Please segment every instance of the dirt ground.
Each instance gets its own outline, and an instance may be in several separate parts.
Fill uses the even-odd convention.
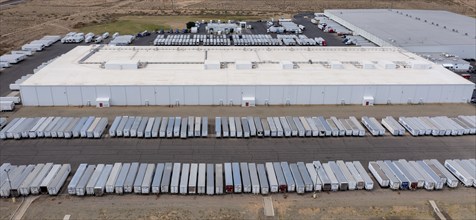
[[[261,117],[278,116],[322,116],[327,117],[334,116],[340,118],[352,116],[359,118],[363,116],[371,116],[379,119],[388,116],[400,117],[401,116],[443,116],[454,117],[460,115],[476,115],[476,105],[470,104],[425,104],[423,105],[381,105],[371,106],[347,105],[343,106],[337,105],[290,106],[259,106],[250,108],[246,108],[235,106],[190,106],[168,107],[163,106],[117,107],[104,108],[88,107],[21,107],[12,112],[1,112],[0,116],[9,118],[24,117],[66,116],[89,116],[108,117],[111,121],[116,116],[124,115],[137,116],[208,116],[210,119],[218,116],[257,116]]]
[[[266,218],[263,213],[263,196],[259,195],[240,194],[216,196],[148,195],[125,195],[121,196],[113,195],[107,195],[103,197],[81,197],[61,195],[56,197],[42,196],[31,204],[22,219],[61,219],[67,214],[71,215],[71,219],[146,219],[150,220],[187,219],[436,219],[428,200],[435,200],[440,210],[448,217],[452,219],[473,219],[476,214],[476,189],[460,187],[451,190],[447,188],[441,191],[392,191],[388,189],[378,189],[371,191],[357,191],[318,193],[317,198],[313,200],[311,192],[304,195],[288,194],[271,194],[275,214],[275,218]],[[0,219],[8,219],[20,202],[12,204],[10,199],[0,199]]]
[[[368,0],[351,1],[341,0],[306,0],[296,1],[282,0],[278,1],[272,0],[173,0],[103,0],[99,1],[79,0],[34,0],[22,1],[18,4],[4,5],[2,0],[0,10],[0,54],[3,54],[28,42],[40,38],[45,35],[62,34],[79,29],[86,26],[112,22],[123,16],[130,15],[138,15],[142,16],[149,15],[158,16],[169,15],[188,16],[192,15],[207,16],[248,16],[271,17],[282,14],[294,14],[301,11],[310,11],[319,12],[329,8],[400,8],[423,9],[438,9],[456,12],[474,17],[476,6],[473,0],[439,0],[431,1],[409,0],[384,0],[380,1]]]

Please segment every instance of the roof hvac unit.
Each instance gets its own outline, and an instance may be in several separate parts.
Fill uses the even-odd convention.
[[[362,61],[361,64],[363,69],[375,69],[375,66],[373,62],[369,61]]]
[[[333,69],[342,69],[344,68],[343,64],[339,61],[330,61],[329,64],[330,64],[330,68]]]
[[[211,60],[205,60],[204,65],[204,69],[207,70],[213,69],[217,70],[215,69],[220,69],[221,67],[221,65],[219,61]]]
[[[411,63],[412,69],[417,69],[421,70],[426,69],[431,69],[431,64],[426,62],[412,61]]]
[[[396,69],[396,64],[390,61],[382,60],[384,61],[379,61],[379,65],[380,65],[385,69]]]
[[[280,64],[282,69],[293,69],[294,67],[294,66],[293,62],[289,61],[281,61]]]
[[[252,62],[250,61],[237,61],[235,62],[236,68],[237,70],[252,69],[253,67]]]
[[[109,60],[111,61],[107,61],[104,66],[105,69],[114,70],[133,69],[138,69],[139,65],[139,63],[138,61],[128,60]]]

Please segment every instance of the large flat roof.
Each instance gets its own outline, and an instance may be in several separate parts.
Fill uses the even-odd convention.
[[[348,23],[385,41],[392,45],[402,47],[414,52],[440,52],[459,53],[458,56],[476,56],[476,19],[446,11],[432,10],[413,10],[391,9],[336,9],[334,10],[325,10],[325,14],[331,17],[334,16]],[[348,26],[351,29],[357,29]]]
[[[467,80],[442,67],[416,55],[393,47],[374,48],[352,47],[166,47],[144,46],[78,46],[69,52],[59,57],[22,83],[22,85],[54,85],[58,86],[89,85],[367,85],[420,84],[436,85],[451,84],[473,84]],[[103,64],[109,61],[116,64],[122,60],[125,66],[139,62],[139,69],[105,69]],[[204,60],[213,61],[208,63],[221,63],[222,67],[218,69],[205,69]],[[251,69],[236,69],[247,61],[254,62],[255,68]],[[283,68],[283,61],[290,61],[295,64],[295,68],[289,69]],[[377,63],[389,63],[396,64],[397,69],[385,69],[383,64]],[[363,69],[361,63],[374,64],[374,69]],[[429,69],[420,69],[412,68],[412,64],[429,67]]]

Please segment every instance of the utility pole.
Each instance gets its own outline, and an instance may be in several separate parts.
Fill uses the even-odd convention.
[[[9,190],[11,191],[12,188],[11,183],[11,179],[9,177],[9,173],[10,169],[8,168],[3,170],[5,171],[7,176],[7,180],[9,184]],[[14,203],[16,202],[15,197],[12,196],[12,202]]]

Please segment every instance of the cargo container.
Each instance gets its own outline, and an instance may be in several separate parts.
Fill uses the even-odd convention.
[[[384,161],[376,161],[376,162],[380,168],[382,170],[389,180],[389,187],[394,190],[398,190],[400,188],[401,184],[401,183],[386,164],[385,165]]]
[[[51,132],[52,130],[62,118],[60,117],[54,117],[53,119],[44,130],[43,132],[43,136],[46,137],[52,137]],[[22,120],[23,119],[24,121],[23,117],[22,119],[19,120]],[[91,122],[92,124],[92,119]],[[12,136],[11,138],[13,138]],[[85,132],[84,133],[85,135]]]
[[[119,125],[121,121],[122,117],[123,116],[116,116],[114,120],[109,129],[109,135],[110,137],[114,137],[116,136],[116,132],[117,128]]]
[[[151,185],[151,189],[152,193],[157,194],[159,194],[161,189],[162,178],[163,176],[165,165],[164,163],[157,163],[155,172],[153,178],[152,184]]]
[[[353,129],[353,136],[365,136],[365,128],[363,128],[363,127],[354,116],[350,116],[348,120],[346,118],[346,120],[348,123]],[[354,133],[357,131],[357,134]]]
[[[185,139],[187,138],[187,134],[188,132],[187,128],[188,124],[188,119],[187,117],[183,117],[181,120],[181,127],[180,134],[180,138]]]
[[[418,181],[410,172],[400,161],[394,161],[393,163],[396,168],[407,178],[409,182],[408,189],[413,190],[417,189],[418,187]]]
[[[198,174],[197,181],[198,179],[196,186],[197,184],[197,193],[200,194],[205,194],[207,186],[206,185],[206,165],[205,163],[202,163],[198,164]],[[190,177],[190,181],[188,182],[192,182],[192,175]],[[189,188],[189,192],[190,194],[190,190]]]
[[[63,132],[64,132],[64,138],[68,138],[68,139],[73,137],[73,130],[77,124],[81,119],[82,118],[73,118],[73,119],[69,125],[67,126]]]
[[[245,138],[249,138],[250,136],[250,127],[248,121],[246,117],[241,117],[241,122],[243,130],[243,137]]]
[[[9,183],[6,179],[3,181],[3,185],[0,186],[0,196],[3,197],[9,197],[11,193],[11,190],[13,185],[12,183],[16,181],[19,176],[23,173],[27,166],[26,165],[22,165],[20,166],[11,166],[8,175],[8,177]]]
[[[434,189],[438,190],[443,188],[445,181],[441,177],[434,173],[434,171],[426,164],[423,161],[419,160],[420,161],[415,161],[421,168],[423,173],[426,173],[423,175],[427,175],[434,184]]]
[[[342,125],[345,130],[345,136],[355,136],[353,135],[357,136],[358,135],[358,131],[354,131],[353,127],[349,124],[349,119],[338,119],[340,124]]]
[[[88,117],[81,117],[81,118],[75,126],[72,131],[72,136],[76,138],[80,137],[81,135],[81,130],[84,125],[88,119]]]
[[[81,178],[86,170],[87,166],[87,164],[83,163],[84,164],[80,164],[74,175],[69,184],[67,188],[70,195],[75,195],[76,193],[76,188]]]
[[[123,194],[124,192],[124,186],[131,164],[129,163],[124,163],[121,168],[119,174],[115,183],[114,184],[114,190],[116,194]]]
[[[287,186],[286,179],[284,175],[283,171],[279,162],[273,162],[272,164],[275,172],[278,186],[278,192],[286,192],[287,190]]]
[[[350,182],[339,167],[336,162],[332,161],[327,162],[335,175],[339,183],[339,189],[342,191],[349,190],[349,182]]]
[[[338,190],[338,185],[337,181],[335,181],[334,186],[329,176],[327,175],[325,170],[320,161],[313,161],[313,163],[312,163],[316,171],[318,176],[321,183],[321,189],[324,191],[329,191],[333,190],[334,191]]]
[[[413,136],[418,136],[419,134],[419,130],[414,127],[414,126],[407,118],[403,117],[399,117],[398,122]]]
[[[385,160],[384,162],[388,167],[393,174],[398,180],[400,183],[400,189],[406,190],[404,189],[409,189],[410,185],[410,181],[390,160]]]
[[[367,172],[359,161],[353,161],[353,163],[352,163],[362,179],[363,179],[365,185],[365,189],[368,190],[372,190],[374,186],[374,182],[373,181],[370,177]]]
[[[43,123],[47,118],[48,117],[41,117],[29,131],[29,138],[36,138],[37,136],[37,132],[36,132]]]
[[[58,173],[61,168],[61,165],[59,164],[55,164],[48,173],[43,180],[40,185],[40,192],[44,194],[48,192],[48,187],[52,181],[53,179]]]
[[[236,137],[240,138],[243,137],[243,129],[241,121],[241,118],[239,117],[234,117],[236,129]]]
[[[147,122],[144,131],[144,138],[147,138],[158,137],[158,134],[159,124],[156,124],[156,118],[154,117],[150,117]],[[160,124],[160,121],[159,122]]]
[[[242,193],[242,183],[241,176],[240,167],[239,163],[235,162],[232,163],[233,185],[233,192],[236,193]],[[226,173],[226,170],[225,171]]]
[[[221,120],[222,132],[223,137],[230,137],[230,133],[229,124],[228,122],[230,120],[226,117],[222,117]]]
[[[40,163],[35,166],[31,173],[30,172],[24,181],[23,181],[19,187],[19,191],[21,195],[26,196],[30,194],[30,188],[31,184],[44,167],[44,164]],[[0,166],[0,172],[4,172],[4,171],[7,167],[2,166],[1,168]],[[0,182],[0,187],[2,184],[2,182]],[[1,177],[3,181],[3,176],[1,176]]]
[[[161,186],[161,192],[165,193],[169,193],[170,191],[170,185],[172,177],[173,165],[172,163],[165,163],[164,172],[162,177]]]
[[[125,181],[124,183],[123,190],[124,193],[132,193],[134,189],[134,182],[138,173],[139,165],[139,163],[137,162],[133,162],[130,167]]]
[[[223,194],[223,188],[224,190],[223,183],[223,165],[221,164],[215,164],[215,194],[220,195],[218,194]]]
[[[207,137],[208,135],[208,117],[202,117],[201,130],[201,137]]]
[[[108,165],[105,165],[98,179],[98,180],[94,186],[94,195],[97,196],[101,196],[104,194],[107,181],[109,177],[113,167],[114,166],[110,164],[106,164]]]
[[[263,164],[257,164],[257,167],[256,167],[258,175],[260,186],[260,190],[263,195],[269,194],[269,188],[268,179],[266,173],[265,165]]]
[[[214,183],[215,179],[214,170],[214,164],[206,164],[206,194],[209,195],[213,195],[214,193],[215,187]],[[199,180],[201,177],[201,172],[199,168]],[[201,192],[200,190],[199,193]]]
[[[248,166],[249,170],[250,178],[252,189],[252,193],[255,194],[259,194],[260,192],[260,185],[257,172],[257,168],[255,163],[249,163]]]
[[[96,165],[88,165],[84,173],[76,186],[76,195],[78,196],[82,196],[86,195],[86,188],[87,184],[89,181],[96,168]]]
[[[431,175],[434,179],[437,184],[435,185],[435,189],[442,189],[444,185],[447,181],[446,177],[433,163],[429,160],[424,160],[422,161],[428,168],[430,174],[431,171]],[[476,171],[474,171],[475,172],[476,174]]]
[[[139,194],[141,193],[142,182],[143,182],[147,168],[148,164],[146,163],[141,163],[139,166],[137,174],[133,184],[133,189],[134,193]]]
[[[337,136],[343,136],[347,135],[346,132],[347,132],[346,127],[342,124],[341,120],[339,120],[335,117],[330,117],[330,119],[335,125],[339,131],[339,135]]]
[[[201,128],[202,118],[200,117],[195,117],[194,132],[194,136],[196,137],[200,137],[201,135]]]
[[[292,131],[291,127],[287,121],[286,117],[279,117],[279,120],[282,127],[283,133],[284,136],[287,137],[291,137],[292,135]],[[297,129],[296,132],[297,134]]]
[[[69,164],[63,164],[61,168],[55,177],[52,181],[48,186],[48,191],[49,195],[57,195],[60,191],[61,188],[64,184],[71,171],[71,165]]]
[[[275,123],[273,117],[267,117],[266,119],[270,129],[270,136],[273,137],[277,137],[278,135],[278,131]]]
[[[7,131],[19,121],[19,118],[14,118],[13,120],[0,130],[0,139],[7,139]]]
[[[461,171],[465,171],[468,175],[466,175],[468,179],[470,179],[473,183],[474,186],[475,184],[475,176],[474,169],[472,167],[468,167],[466,163],[465,163],[460,160],[456,159],[452,161],[458,165],[462,168]]]
[[[150,123],[151,125],[152,123],[152,127],[150,137],[153,138],[158,138],[159,136],[159,130],[161,125],[162,117],[157,117],[153,118],[149,118],[148,127]],[[146,130],[145,137],[148,138],[147,131],[147,127]]]
[[[113,193],[115,188],[115,184],[120,173],[122,167],[122,163],[115,163],[111,171],[106,183],[105,188],[106,193]]]
[[[139,127],[142,120],[142,117],[140,116],[136,117],[135,117],[134,121],[130,129],[130,137],[137,137],[137,131]]]
[[[289,164],[286,162],[281,162],[280,165],[282,169],[283,173],[286,183],[287,188],[287,192],[294,192],[296,187],[296,185],[293,176],[289,167]]]
[[[173,164],[173,168],[172,175],[170,185],[170,193],[174,194],[178,194],[179,193],[179,189],[180,185],[179,186],[181,173],[182,166],[181,168],[181,163],[175,163]]]
[[[151,184],[152,182],[155,169],[155,164],[148,164],[146,169],[145,173],[141,186],[141,193],[144,194],[149,194],[151,191]]]
[[[370,118],[366,116],[365,116],[361,118],[361,121],[362,123],[373,136],[380,136],[381,134],[380,130],[379,130],[374,122],[370,120]]]
[[[225,192],[228,193],[233,193],[234,188],[233,179],[233,174],[232,169],[233,171],[232,164],[230,163],[224,163],[224,167],[225,181]],[[241,182],[241,180],[239,181]],[[241,185],[241,183],[239,184]]]
[[[101,138],[102,135],[107,126],[108,122],[108,119],[105,117],[104,117],[100,119],[97,125],[93,131],[93,137],[96,138]]]
[[[166,117],[162,117],[159,131],[159,137],[163,138],[166,137],[167,137],[167,128],[169,127],[168,124],[168,118]]]
[[[193,116],[189,116],[187,120],[187,124],[186,128],[187,128],[186,130],[188,138],[189,137],[194,137],[194,129],[195,117]]]
[[[272,192],[278,192],[279,190],[279,185],[276,176],[276,172],[275,174],[273,163],[269,162],[268,162],[264,164],[266,165],[265,166],[268,177],[269,185],[269,191]]]
[[[94,138],[94,132],[96,128],[99,124],[102,118],[100,117],[99,117],[95,118],[95,119],[91,125],[87,130],[87,138]]]
[[[256,128],[256,136],[261,137],[265,136],[264,135],[264,131],[263,126],[261,122],[261,119],[258,117],[254,117],[253,122],[254,120],[254,124]]]
[[[174,128],[175,118],[173,117],[169,117],[168,120],[166,132],[166,137],[168,138],[172,138],[174,134]]]
[[[375,162],[371,162],[373,161],[369,162],[368,167],[370,171],[377,181],[382,188],[384,188],[389,187],[390,181],[389,179],[381,169],[379,165]]]
[[[293,119],[294,118],[290,116],[286,116],[285,118],[287,123],[288,123],[289,127],[291,131],[291,136],[296,137],[294,136],[298,136],[298,129]]]
[[[239,164],[239,167],[238,167],[241,174],[242,186],[242,192],[246,193],[250,193],[252,191],[252,187],[250,177],[248,165],[248,164],[243,162]],[[235,170],[235,166],[233,162],[233,167]],[[235,187],[236,189],[236,185],[235,183]],[[236,190],[235,191],[236,193]]]
[[[351,162],[345,162],[345,165],[355,181],[356,185],[356,189],[360,190],[365,188],[365,183],[363,179],[358,171],[355,167],[353,163]]]
[[[280,118],[278,117],[272,117],[273,119],[274,124],[276,127],[276,132],[277,130],[276,136],[279,137],[283,137],[284,135],[284,131],[283,126],[280,121]]]
[[[455,162],[459,162],[460,166],[464,169],[472,176],[473,180],[473,184],[476,188],[476,166],[469,160],[454,160]],[[439,174],[435,171],[439,176],[441,174]],[[430,164],[429,166],[431,167]]]
[[[439,169],[442,174],[446,177],[446,183],[448,187],[452,188],[456,188],[458,185],[458,179],[453,176],[439,161],[435,159],[431,159],[430,161],[434,164],[435,167]]]
[[[250,134],[250,138],[251,137],[257,136],[257,130],[253,117],[249,116],[247,118],[246,116],[247,123],[249,127]]]
[[[94,188],[105,166],[105,164],[98,164],[96,167],[96,168],[88,182],[86,186],[86,194],[90,195],[94,195]]]
[[[80,130],[80,137],[84,138],[87,137],[87,132],[90,126],[91,126],[95,119],[95,117],[91,117],[93,116],[90,117],[89,116],[83,125]],[[49,129],[49,133],[52,130],[47,128],[45,131],[45,138],[47,135]],[[51,123],[54,123],[54,119],[53,122]],[[59,118],[58,119],[59,121]],[[51,137],[51,134],[50,135]]]
[[[319,130],[316,125],[314,119],[311,117],[307,117],[305,118],[311,130],[311,136],[315,137],[319,136]]]
[[[124,136],[124,131],[127,124],[129,120],[129,116],[122,116],[120,123],[119,122],[117,129],[116,127],[115,135],[116,137],[120,137]]]
[[[322,189],[322,184],[319,178],[315,168],[313,164],[314,163],[306,163],[305,166],[309,175],[310,178],[313,183],[313,187],[314,191],[321,191]]]
[[[302,162],[297,162],[297,165],[302,178],[305,186],[305,191],[310,192],[314,190],[314,183],[309,174],[307,170],[307,169],[306,165]]]
[[[145,131],[147,124],[149,120],[149,117],[143,117],[141,121],[137,130],[137,137],[143,138],[144,136]]]
[[[305,193],[305,187],[306,187],[304,182],[302,178],[298,167],[297,164],[293,163],[292,162],[289,166],[294,180],[296,185],[296,191],[298,194],[302,194]]]
[[[215,137],[217,138],[221,138],[222,136],[221,120],[221,117],[216,117],[215,120]]]
[[[425,185],[425,180],[423,176],[409,163],[406,160],[402,159],[401,159],[397,161],[399,162],[403,165],[410,174],[416,179],[417,183],[417,188],[423,188]]]
[[[198,173],[198,164],[196,163],[192,163],[191,165],[190,163],[189,173],[187,179],[188,177],[188,193],[191,194],[197,194],[198,189],[197,185]]]
[[[459,164],[452,160],[446,160],[444,164],[444,165],[454,176],[460,180],[465,187],[469,187],[473,186],[474,182],[469,173],[460,166]]]
[[[261,119],[260,119],[262,127],[263,127],[263,136],[266,137],[270,137],[271,135],[271,131],[270,126],[267,119],[265,118]]]
[[[40,187],[40,186],[44,179],[48,174],[52,168],[53,167],[53,163],[46,163],[42,170],[40,172],[30,185],[30,193],[33,194],[38,194],[41,192]]]
[[[305,117],[299,117],[300,123],[301,123],[304,130],[304,136],[310,137],[311,136],[312,136],[313,131],[310,126],[308,122]]]
[[[22,172],[17,175],[12,177],[9,184],[10,184],[11,188],[10,189],[10,195],[14,197],[16,197],[20,196],[20,186],[31,173],[34,170],[35,166],[36,165],[29,165],[25,167],[25,168]]]

